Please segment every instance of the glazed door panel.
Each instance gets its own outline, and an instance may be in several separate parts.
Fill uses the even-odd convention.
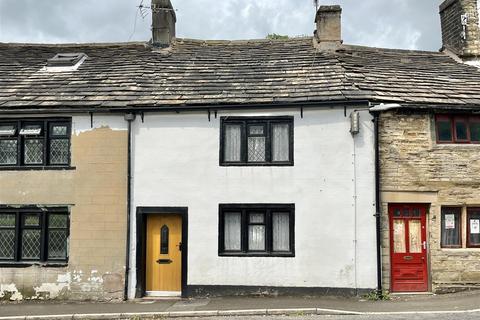
[[[427,246],[426,241],[426,204],[414,205],[410,204],[400,205],[389,205],[390,229],[391,267],[391,290],[394,292],[423,292],[428,290]]]

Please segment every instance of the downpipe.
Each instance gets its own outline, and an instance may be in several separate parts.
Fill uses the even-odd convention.
[[[132,175],[132,155],[131,157],[132,149],[132,122],[135,120],[136,116],[134,113],[128,113],[124,115],[124,119],[128,122],[128,144],[127,167],[127,226],[126,249],[125,276],[124,297],[124,301],[128,300],[129,272],[130,274],[130,246],[131,238],[130,234],[131,212],[131,197],[132,189],[131,185]]]

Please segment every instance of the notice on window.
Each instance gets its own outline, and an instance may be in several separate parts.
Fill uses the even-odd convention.
[[[470,221],[470,233],[473,234],[480,234],[480,220],[478,219],[473,219],[471,220]]]
[[[455,215],[453,214],[446,214],[445,217],[445,229],[455,229]]]

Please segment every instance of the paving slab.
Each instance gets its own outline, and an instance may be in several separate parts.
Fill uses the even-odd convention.
[[[231,297],[173,300],[141,300],[113,303],[74,303],[45,301],[41,302],[0,303],[0,320],[4,317],[16,317],[20,320],[34,316],[41,316],[45,319],[81,319],[77,315],[88,316],[99,319],[106,319],[112,314],[118,315],[118,318],[126,318],[138,315],[155,317],[160,316],[180,317],[185,316],[210,316],[217,315],[221,316],[244,315],[276,315],[283,314],[287,315],[326,314],[339,315],[343,314],[407,312],[448,311],[457,311],[476,310],[480,309],[480,291],[441,295],[408,295],[394,296],[388,301],[370,301],[360,297],[349,298],[324,296],[316,297],[289,297],[285,296],[271,297]]]

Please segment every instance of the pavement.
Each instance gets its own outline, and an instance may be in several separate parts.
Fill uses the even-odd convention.
[[[340,317],[348,315],[367,316],[376,316],[401,315],[413,320],[413,315],[439,315],[454,314],[460,314],[480,318],[480,291],[459,293],[440,295],[399,295],[391,296],[391,300],[385,301],[371,301],[365,298],[357,297],[348,298],[323,296],[309,297],[266,296],[252,297],[228,297],[214,298],[165,300],[161,299],[128,301],[116,303],[68,302],[53,302],[47,301],[12,303],[0,303],[0,320],[41,319],[137,319],[198,317],[250,316],[249,318],[259,316],[268,316],[291,315],[299,316],[316,315],[328,315]]]

